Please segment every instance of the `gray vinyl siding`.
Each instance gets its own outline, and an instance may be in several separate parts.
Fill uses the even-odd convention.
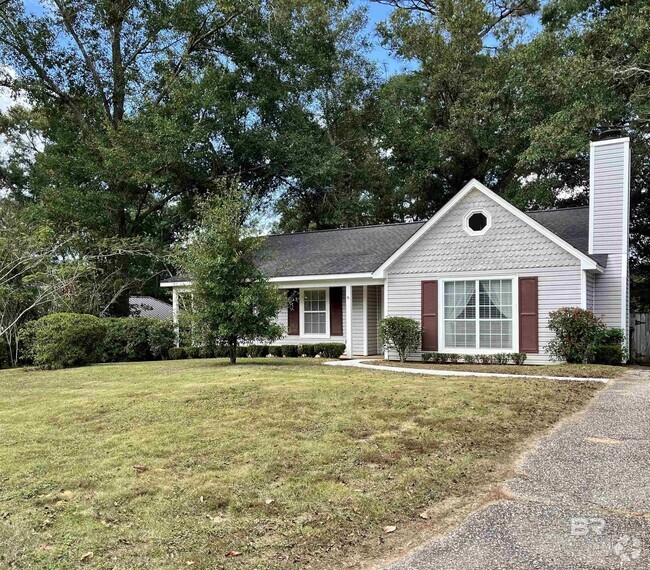
[[[586,309],[593,311],[595,310],[595,283],[596,277],[594,273],[588,272],[586,274]]]
[[[346,311],[346,299],[344,293],[342,302],[343,310],[343,336],[317,337],[309,337],[297,335],[285,335],[279,340],[271,344],[274,345],[303,344],[311,344],[327,342],[336,342],[345,343],[346,341],[345,333]],[[280,311],[277,317],[277,322],[285,328],[285,333],[288,323],[288,312],[287,307],[283,307]]]
[[[624,218],[623,203],[624,182],[626,174],[624,167],[624,143],[620,142],[601,146],[596,146],[591,149],[594,154],[592,203],[593,217],[593,248],[592,253],[600,254],[622,253],[623,237],[623,222]],[[608,270],[611,264],[608,259]]]
[[[627,273],[627,226],[629,222],[629,212],[625,210],[625,202],[626,180],[629,175],[625,161],[625,142],[617,141],[610,144],[592,147],[593,172],[591,200],[592,232],[592,253],[597,254],[608,254],[607,265],[603,274],[596,275],[595,288],[594,313],[602,316],[606,324],[611,327],[621,327],[627,331],[628,323],[628,283],[626,279]]]
[[[527,363],[538,364],[550,363],[550,358],[545,351],[545,347],[554,335],[548,328],[548,314],[552,311],[568,306],[580,306],[581,298],[581,270],[579,265],[573,268],[546,268],[520,269],[515,272],[499,271],[488,272],[490,277],[534,276],[538,277],[539,340],[540,350],[539,354],[528,354]],[[389,316],[405,316],[421,321],[421,281],[427,280],[452,278],[453,274],[409,274],[387,275]],[[421,351],[417,351],[410,359],[421,360]],[[390,358],[397,358],[397,354],[391,353]],[[477,349],[475,353],[480,353],[482,349]],[[475,274],[478,279],[481,274]],[[441,288],[438,294],[443,294]],[[517,290],[515,282],[515,295]]]
[[[380,287],[376,286],[368,286],[367,291],[367,355],[374,355],[378,353],[377,347],[378,343],[378,322],[380,306],[379,303]]]
[[[363,355],[364,351],[363,308],[363,286],[352,286],[352,337],[353,355]]]
[[[550,358],[545,352],[545,347],[554,336],[547,326],[549,312],[565,306],[580,306],[582,299],[582,279],[580,261],[574,256],[478,191],[472,191],[387,270],[385,285],[388,289],[388,316],[408,316],[421,321],[421,284],[423,280],[462,278],[537,276],[538,280],[539,336],[540,353],[528,355],[527,362],[538,364],[550,363]],[[492,219],[490,228],[483,236],[470,236],[463,230],[463,219],[468,212],[476,208],[489,212]],[[411,357],[418,361],[422,355],[419,351]],[[518,292],[516,281],[512,292],[515,296]],[[513,330],[513,336],[518,339],[518,330]]]
[[[578,259],[478,190],[474,190],[468,194],[409,249],[388,268],[388,273],[455,272],[507,270],[516,270],[520,268],[573,267],[580,263]],[[463,218],[472,210],[483,210],[491,216],[491,228],[483,235],[468,235],[463,228]]]

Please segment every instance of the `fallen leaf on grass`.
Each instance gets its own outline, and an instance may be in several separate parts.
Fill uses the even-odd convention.
[[[268,505],[272,504],[275,501],[272,499],[266,499],[265,503]]]
[[[232,550],[225,554],[226,557],[235,557],[240,555],[241,553],[238,551]]]
[[[419,514],[419,517],[423,519],[428,519],[429,517],[429,515],[425,512],[423,512]]]
[[[82,555],[80,559],[81,562],[87,561],[93,558],[94,557],[94,553],[91,551]]]
[[[148,466],[144,465],[133,465],[133,468],[136,473],[141,473],[146,472],[149,468]]]
[[[387,526],[383,528],[385,534],[386,533],[392,533],[396,531],[397,527],[395,526]]]

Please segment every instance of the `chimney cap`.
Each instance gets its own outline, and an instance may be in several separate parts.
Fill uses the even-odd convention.
[[[590,135],[590,141],[595,142],[614,139],[623,138],[627,137],[627,133],[623,127],[617,127],[615,128],[595,128],[591,130]]]

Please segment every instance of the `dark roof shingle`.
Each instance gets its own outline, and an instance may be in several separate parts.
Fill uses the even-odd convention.
[[[375,271],[385,261],[425,223],[423,222],[380,225],[267,236],[260,254],[259,267],[269,277],[285,277],[305,275],[323,275],[353,273],[367,273]]]

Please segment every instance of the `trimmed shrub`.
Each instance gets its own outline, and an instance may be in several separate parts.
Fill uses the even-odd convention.
[[[622,365],[624,360],[624,351],[622,345],[618,344],[613,345],[600,345],[595,349],[594,362],[598,364],[615,365]]]
[[[103,362],[136,361],[149,360],[153,358],[150,348],[149,335],[150,322],[154,319],[128,317],[126,318],[113,318],[103,319],[107,326],[107,332],[103,349]]]
[[[301,356],[303,355],[309,357],[313,357],[317,354],[317,350],[318,344],[302,344],[299,348],[299,352]]]
[[[10,367],[11,362],[9,348],[5,340],[0,338],[0,368],[6,368]]]
[[[299,356],[299,349],[298,345],[284,345],[281,347],[282,351],[282,356],[287,357],[295,357]]]
[[[419,322],[414,319],[403,317],[388,317],[381,320],[379,324],[379,336],[383,347],[388,350],[392,349],[397,352],[401,362],[406,362],[407,358],[420,346],[422,337],[422,329]]]
[[[506,353],[498,353],[493,355],[493,362],[498,365],[506,365],[509,363],[510,359],[510,354]]]
[[[190,346],[185,349],[186,351],[187,357],[191,359],[195,359],[202,358],[201,353],[202,355],[202,347],[196,346]]]
[[[214,348],[210,346],[202,346],[200,347],[199,348],[199,358],[213,358],[214,356]]]
[[[92,315],[67,313],[55,313],[43,317],[34,322],[31,333],[32,344],[29,350],[33,356],[34,364],[43,368],[54,369],[95,363],[101,360],[102,349],[107,330],[106,324],[99,318]]]
[[[318,353],[321,357],[326,358],[339,359],[346,349],[346,345],[343,343],[323,343],[315,345],[315,349],[314,356]]]
[[[174,360],[177,359],[183,359],[187,358],[187,353],[185,348],[181,347],[173,347],[169,349],[168,354],[169,358]]]
[[[256,358],[266,357],[269,352],[269,347],[266,345],[252,345],[248,347],[248,351],[247,353],[249,357]]]
[[[488,365],[493,364],[494,360],[492,355],[487,354],[483,354],[481,355],[477,355],[477,361],[484,365]]]
[[[271,354],[276,357],[282,357],[283,353],[282,346],[272,346],[268,349],[270,349],[270,354]]]
[[[510,355],[513,363],[516,365],[523,365],[527,358],[527,354],[525,353],[514,353]]]
[[[175,346],[175,334],[173,322],[169,320],[149,319],[147,331],[149,348],[150,355],[155,359],[167,358],[169,349]]]
[[[236,354],[238,358],[244,358],[248,356],[248,346],[244,346],[238,345],[237,347]],[[229,347],[226,346],[226,353],[229,357]]]
[[[463,362],[466,364],[475,364],[476,362],[476,357],[473,355],[467,354],[463,356]]]
[[[557,335],[547,346],[547,351],[555,360],[563,360],[569,363],[585,363],[592,359],[600,338],[606,328],[601,318],[595,316],[593,312],[576,307],[565,307],[549,313],[548,327]]]

